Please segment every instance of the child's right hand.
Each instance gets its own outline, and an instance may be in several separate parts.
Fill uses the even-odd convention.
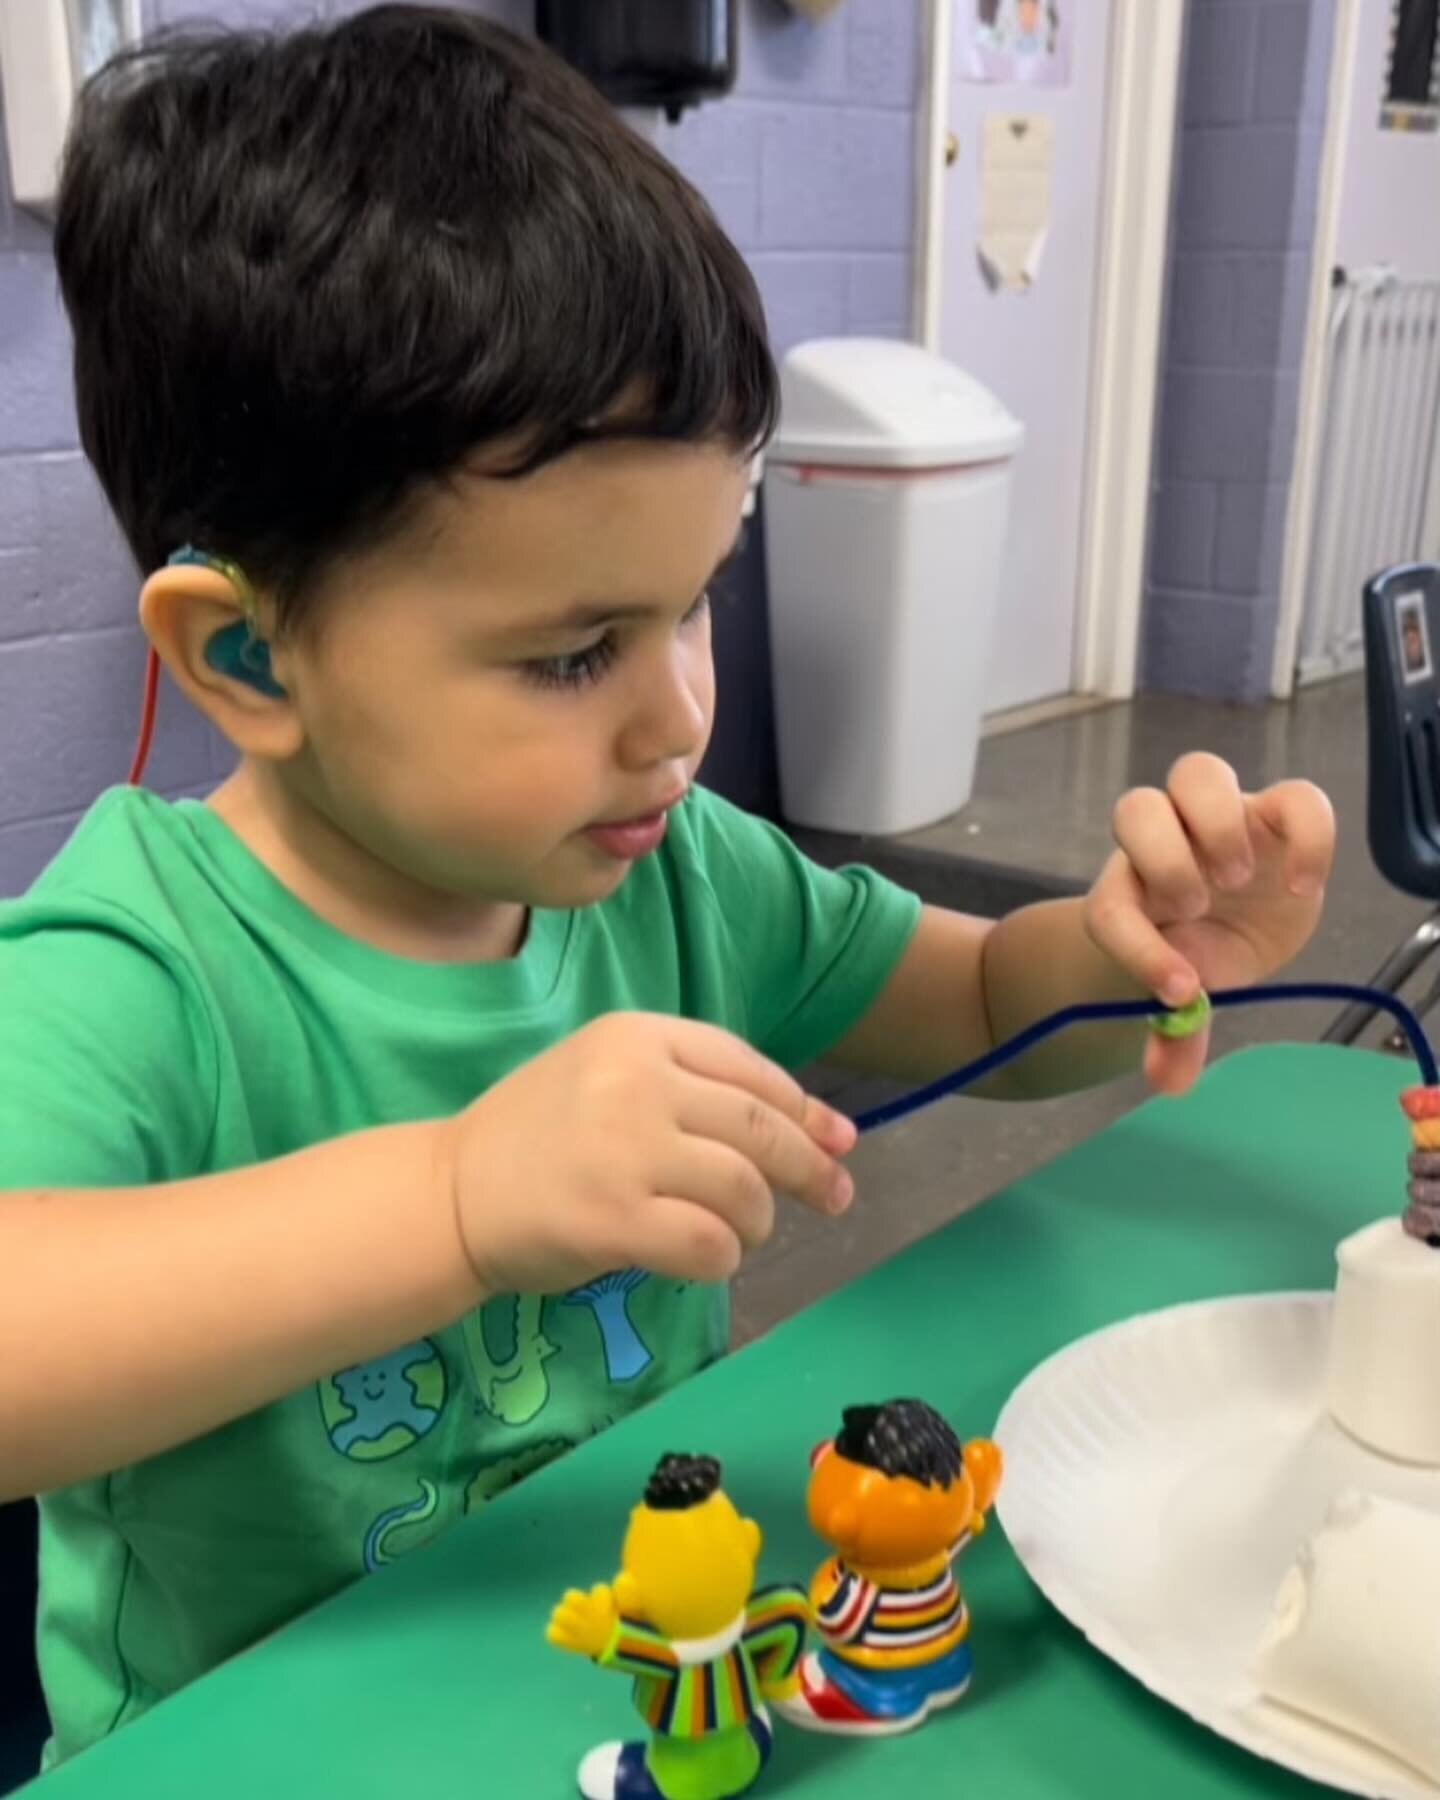
[[[507,1077],[453,1121],[444,1136],[463,1246],[485,1294],[566,1292],[602,1274],[634,1266],[674,1278],[713,1281],[733,1276],[744,1251],[762,1245],[774,1227],[773,1188],[790,1194],[822,1212],[842,1213],[853,1198],[853,1182],[836,1160],[854,1148],[855,1128],[742,1041],[711,1025],[645,1014],[616,1014],[591,1024]]]

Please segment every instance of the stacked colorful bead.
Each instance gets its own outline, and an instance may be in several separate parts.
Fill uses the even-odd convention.
[[[1401,1104],[1410,1122],[1413,1148],[1408,1160],[1410,1178],[1407,1190],[1409,1203],[1403,1215],[1403,1224],[1408,1233],[1433,1247],[1440,1248],[1440,1086],[1418,1086],[1406,1090],[1401,1097]]]

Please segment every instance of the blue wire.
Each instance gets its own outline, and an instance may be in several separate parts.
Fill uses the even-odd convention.
[[[855,1122],[861,1135],[894,1122],[958,1092],[1009,1063],[1045,1039],[1075,1024],[1109,1019],[1148,1018],[1174,1010],[1158,1006],[1153,1000],[1081,1003],[1052,1013],[968,1064],[939,1079],[861,1114]],[[1390,1014],[1405,1034],[1427,1087],[1440,1084],[1434,1055],[1418,1016],[1396,996],[1363,985],[1325,982],[1262,985],[1225,990],[1208,996],[1212,1008],[1219,1009],[1264,1002],[1306,999],[1365,1003]]]

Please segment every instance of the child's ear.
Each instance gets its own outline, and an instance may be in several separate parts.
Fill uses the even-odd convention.
[[[741,1523],[748,1552],[754,1561],[758,1564],[763,1548],[764,1539],[762,1530],[754,1520],[742,1519]]]
[[[241,596],[223,571],[194,564],[173,564],[155,572],[143,584],[139,608],[142,627],[173,679],[189,700],[241,751],[270,761],[293,757],[304,743],[298,714],[285,693],[267,691],[263,685],[227,672],[224,659],[210,657],[212,641],[228,632],[247,628],[247,616]]]
[[[612,1590],[618,1610],[624,1615],[633,1616],[641,1611],[641,1595],[639,1584],[631,1574],[622,1570],[616,1577],[612,1585]]]

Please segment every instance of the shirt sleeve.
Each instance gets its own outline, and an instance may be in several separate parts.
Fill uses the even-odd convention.
[[[748,1606],[745,1639],[762,1693],[784,1695],[789,1689],[804,1652],[809,1615],[804,1591],[789,1585],[777,1585],[757,1591]]]
[[[670,1642],[664,1636],[638,1621],[621,1618],[609,1644],[596,1660],[601,1667],[613,1669],[639,1677],[662,1678],[675,1676],[679,1667],[678,1659]]]
[[[0,910],[0,1190],[47,1186],[98,1187],[145,1185],[201,1172],[210,1139],[217,1091],[215,1042],[202,1001],[182,961],[139,923],[116,911],[50,902],[42,910],[24,903]]]
[[[810,1596],[817,1630],[828,1643],[852,1643],[861,1636],[874,1610],[880,1592],[874,1584],[856,1575],[837,1559],[830,1559],[816,1574]]]
[[[698,789],[687,808],[695,852],[727,926],[735,961],[745,988],[752,1043],[775,1061],[793,1069],[815,1060],[849,1034],[879,997],[914,935],[922,910],[920,900],[866,867],[827,870],[804,856],[783,832]]]

